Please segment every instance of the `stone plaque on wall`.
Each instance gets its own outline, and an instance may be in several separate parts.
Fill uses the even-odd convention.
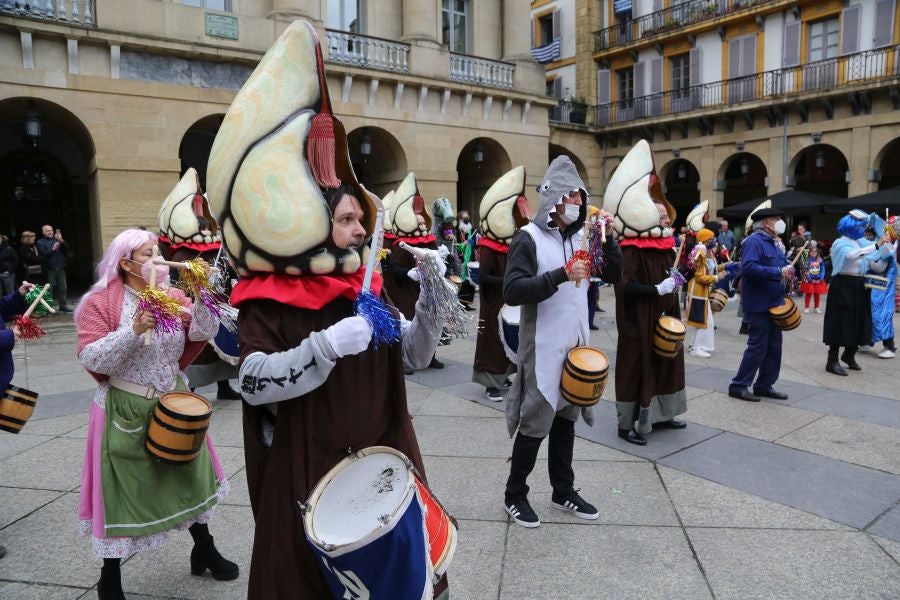
[[[238,21],[237,17],[228,15],[205,13],[205,35],[235,40],[239,39]]]

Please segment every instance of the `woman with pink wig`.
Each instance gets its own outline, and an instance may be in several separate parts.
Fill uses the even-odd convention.
[[[82,535],[92,535],[94,556],[104,559],[98,590],[99,599],[123,599],[119,562],[135,553],[158,547],[172,528],[188,529],[195,543],[190,558],[192,575],[203,575],[208,568],[215,579],[228,580],[238,577],[238,566],[220,556],[206,525],[215,507],[228,491],[228,483],[209,436],[199,456],[189,464],[176,466],[153,462],[144,448],[147,426],[154,408],[163,392],[188,389],[181,372],[218,330],[218,321],[201,302],[192,302],[178,290],[170,287],[166,293],[188,309],[182,313],[183,327],[175,332],[153,335],[151,345],[144,344],[144,334],[156,327],[153,314],[139,310],[140,292],[145,289],[155,268],[157,282],[168,282],[168,267],[150,262],[158,236],[145,230],[127,229],[115,237],[97,267],[97,280],[74,311],[78,334],[78,357],[88,372],[100,383],[91,406],[78,512]]]

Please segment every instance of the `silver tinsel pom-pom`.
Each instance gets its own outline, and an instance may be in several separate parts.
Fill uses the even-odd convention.
[[[442,275],[435,256],[429,255],[426,259],[421,259],[417,257],[416,262],[421,275],[421,295],[425,302],[429,318],[435,323],[443,323],[444,333],[456,337],[466,337],[468,320],[463,307],[457,298],[455,286],[449,283]]]

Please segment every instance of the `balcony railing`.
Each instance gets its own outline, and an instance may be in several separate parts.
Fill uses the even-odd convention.
[[[94,0],[34,0],[28,1],[0,0],[0,14],[7,14],[74,24],[93,28],[96,24],[94,20]]]
[[[332,62],[395,72],[407,73],[409,69],[408,62],[409,44],[353,33],[328,29],[327,36],[329,60]]]
[[[588,110],[588,106],[584,104],[574,103],[564,100],[560,100],[556,106],[549,107],[549,120],[560,123],[585,124]]]
[[[472,83],[479,85],[509,89],[513,87],[514,64],[481,58],[459,53],[450,53],[450,80]]]
[[[782,69],[635,98],[592,107],[592,124],[597,126],[610,125],[703,109],[727,107],[762,100],[775,100],[817,92],[823,92],[842,86],[863,84],[900,77],[900,45],[898,45]]]
[[[641,16],[628,22],[611,26],[594,32],[594,51],[604,50],[657,34],[675,30],[699,22],[752,7],[767,4],[778,0],[691,0],[656,12]]]

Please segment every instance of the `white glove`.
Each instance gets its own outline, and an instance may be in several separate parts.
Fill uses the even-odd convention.
[[[420,271],[416,268],[408,270],[407,274],[408,278],[416,282],[420,282],[421,276]]]
[[[366,320],[359,316],[345,318],[328,328],[322,331],[338,358],[349,355],[355,355],[367,349],[372,339],[372,329]]]
[[[673,277],[669,277],[661,282],[661,283],[655,286],[659,295],[665,295],[671,293],[675,290],[676,286],[676,281]]]
[[[438,248],[439,258],[440,256],[441,261],[445,261],[450,254],[450,252],[446,245],[440,244]]]

